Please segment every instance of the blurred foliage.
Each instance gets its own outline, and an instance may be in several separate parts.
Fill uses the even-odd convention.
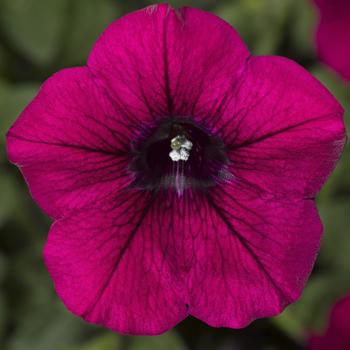
[[[60,0],[3,0],[1,6],[1,19],[4,33],[20,54],[27,55],[29,60],[33,60],[36,64],[46,64],[53,59],[60,44],[60,36],[63,28],[67,5],[68,1]]]
[[[39,83],[26,83],[10,84],[6,82],[0,80],[0,94],[1,98],[0,111],[1,118],[0,139],[1,144],[4,145],[5,134],[8,129],[11,125],[15,119],[22,110],[24,106],[28,104],[36,94],[39,88]]]
[[[286,20],[290,13],[291,6],[294,0],[286,0],[282,1],[278,0],[259,1],[251,0],[242,0],[240,1],[234,1],[225,3],[218,7],[216,12],[219,16],[232,23],[241,35],[253,53],[258,55],[268,53],[276,50],[281,44],[285,32],[283,27],[288,23]]]
[[[119,336],[99,327],[87,324],[68,312],[55,295],[53,287],[42,261],[41,252],[50,223],[33,202],[18,170],[6,162],[4,137],[7,130],[21,111],[37,92],[43,80],[58,70],[68,66],[83,65],[94,42],[105,27],[114,19],[129,11],[151,4],[151,1],[79,0],[0,0],[0,232],[0,349],[9,350],[160,350],[205,349],[274,350],[302,349],[305,336],[308,331],[324,327],[331,304],[340,296],[350,290],[350,217],[350,151],[348,145],[339,165],[318,198],[320,213],[325,225],[325,232],[320,254],[313,273],[300,301],[291,306],[279,317],[257,321],[243,330],[213,329],[192,318],[187,319],[174,330],[158,337],[133,337]],[[341,102],[346,110],[350,111],[350,86],[316,60],[313,44],[313,34],[316,21],[316,12],[308,0],[226,0],[185,1],[171,0],[173,6],[190,5],[213,11],[234,25],[254,54],[268,55],[275,54],[288,56],[308,68]],[[346,120],[349,126],[349,113]]]

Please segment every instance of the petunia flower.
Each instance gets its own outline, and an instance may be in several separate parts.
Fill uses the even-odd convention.
[[[315,196],[333,169],[342,151],[345,138],[342,108],[329,92],[304,69],[284,57],[253,57],[233,28],[216,16],[194,8],[173,9],[163,3],[132,13],[114,22],[99,38],[85,67],[62,70],[46,81],[39,93],[7,133],[8,158],[22,170],[33,197],[43,210],[54,219],[44,250],[44,259],[58,294],[69,310],[90,322],[103,325],[121,333],[134,334],[160,334],[190,315],[216,327],[243,327],[258,318],[276,315],[299,297],[312,268],[319,248],[322,227],[314,202]]]
[[[315,3],[319,10],[320,18],[316,34],[316,41],[318,54],[321,60],[337,72],[344,78],[350,81],[350,47],[349,43],[350,31],[350,0],[314,0]]]
[[[310,338],[308,344],[308,350],[350,350],[350,321],[349,317],[350,311],[350,294],[341,299],[334,305],[329,318],[329,323],[326,330],[323,335],[313,334]]]

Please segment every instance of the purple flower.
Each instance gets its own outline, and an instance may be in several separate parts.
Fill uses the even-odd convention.
[[[36,201],[54,219],[44,251],[44,258],[58,294],[69,310],[90,322],[101,324],[121,333],[138,334],[158,334],[171,328],[190,314],[215,327],[244,327],[257,318],[276,315],[299,297],[312,268],[319,246],[322,228],[314,201],[315,196],[334,167],[342,151],[345,138],[342,108],[329,92],[305,70],[285,57],[252,57],[235,31],[221,19],[200,10],[189,8],[175,10],[166,5],[157,5],[128,15],[113,23],[98,40],[85,67],[62,70],[48,80],[8,133],[7,143],[10,160],[19,166]]]
[[[347,295],[336,303],[333,308],[330,315],[328,327],[323,335],[312,335],[309,340],[308,349],[311,350],[350,350],[350,321],[349,317],[350,311],[350,295]]]
[[[344,78],[350,81],[350,47],[349,43],[350,31],[350,0],[313,0],[319,9],[320,15],[320,20],[316,35],[316,39],[318,54],[322,61],[324,62],[340,74]]]

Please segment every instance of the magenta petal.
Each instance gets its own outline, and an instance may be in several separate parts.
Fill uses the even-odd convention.
[[[317,335],[315,334],[310,337],[308,345],[308,350],[348,350],[350,347],[350,322],[349,318],[350,306],[350,295],[347,295],[336,303],[332,310],[330,317],[329,322],[327,329],[323,335]]]
[[[186,296],[187,290],[181,279],[181,270],[180,255],[176,255],[176,244],[183,241],[180,232],[171,231],[171,213],[155,212],[156,207],[162,205],[163,211],[166,206],[163,202],[156,204],[151,194],[147,194],[137,191],[131,191],[121,194],[104,206],[84,210],[69,217],[59,220],[52,226],[44,251],[45,262],[54,282],[56,291],[69,310],[90,322],[100,324],[125,334],[159,334],[173,327],[187,316]],[[179,235],[178,243],[172,244],[175,234]],[[171,256],[175,256],[177,263],[171,263]]]
[[[343,339],[341,338],[336,334],[330,334],[326,336],[328,337],[318,336],[316,335],[311,337],[309,340],[307,349],[310,350],[349,350],[349,345],[345,343]]]
[[[144,121],[148,121],[151,115],[156,117],[170,115],[199,117],[204,113],[214,112],[224,93],[231,88],[244,67],[244,62],[250,54],[236,32],[230,25],[214,15],[197,9],[187,8],[176,10],[167,5],[156,5],[147,9],[130,14],[113,23],[98,40],[90,56],[88,65],[97,76],[101,77],[109,88],[115,104],[127,115],[136,115]]]
[[[71,311],[87,320],[126,334],[159,334],[173,327],[190,313],[213,326],[243,327],[256,318],[275,315],[299,297],[317,255],[322,228],[313,200],[335,165],[344,146],[345,134],[342,108],[326,89],[303,69],[289,60],[277,57],[251,57],[238,35],[227,23],[209,13],[189,8],[175,10],[167,5],[156,5],[124,17],[111,25],[97,42],[89,58],[88,67],[65,70],[51,77],[7,134],[7,146],[10,160],[19,166],[27,181],[33,196],[42,208],[57,220],[51,229],[45,249],[45,261],[60,297]],[[183,161],[175,163],[168,157],[171,149],[182,152]],[[173,139],[181,144],[177,150]]]
[[[349,44],[350,26],[350,2],[347,0],[314,0],[315,4],[319,7],[320,13],[320,21],[317,29],[316,36],[317,49],[320,59],[336,71],[347,80],[350,80],[350,48]]]
[[[322,228],[313,200],[278,201],[262,199],[258,196],[252,197],[246,194],[243,188],[240,190],[227,186],[217,190],[208,197],[208,228],[195,244],[196,262],[192,278],[190,313],[212,326],[240,328],[245,326],[257,318],[277,315],[289,304],[298,299],[312,268],[319,246]]]
[[[56,74],[45,83],[37,96],[25,110],[7,134],[7,146],[9,159],[20,167],[29,185],[32,195],[42,208],[50,215],[54,217],[59,217],[73,209],[82,207],[89,203],[116,191],[130,182],[127,172],[127,164],[126,149],[129,145],[130,129],[125,129],[104,91],[92,77],[87,68],[77,68],[64,70]]]
[[[288,59],[277,57],[255,57],[250,59],[235,95],[221,121],[216,126],[221,134],[229,150],[231,162],[231,170],[237,184],[244,183],[253,191],[277,198],[293,198],[314,197],[334,168],[343,149],[346,137],[343,116],[343,109],[330,93],[304,69]]]

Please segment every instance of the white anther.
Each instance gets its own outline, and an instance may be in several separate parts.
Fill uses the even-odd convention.
[[[186,161],[188,160],[190,155],[189,151],[193,148],[193,143],[187,139],[184,135],[179,135],[177,136],[171,140],[170,146],[172,150],[169,154],[169,156],[172,160],[173,161],[178,162],[179,160]]]
[[[189,153],[186,149],[182,148],[177,152],[179,152],[180,158],[181,160],[186,161],[187,161],[189,157]]]
[[[193,146],[192,142],[186,139],[185,138],[184,144],[183,142],[182,147],[188,150],[191,150]]]
[[[181,157],[180,153],[176,150],[172,150],[169,154],[169,155],[172,160],[173,161],[177,162],[178,161],[182,158]]]

